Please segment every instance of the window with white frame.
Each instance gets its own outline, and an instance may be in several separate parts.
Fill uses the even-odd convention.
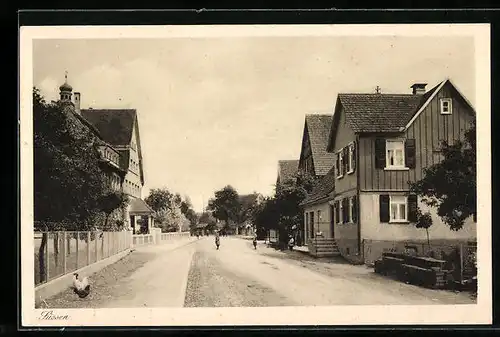
[[[452,112],[452,99],[450,98],[443,98],[440,100],[441,114],[451,114]]]
[[[353,197],[350,197],[348,200],[349,211],[348,214],[348,221],[351,223],[355,222],[354,221],[353,217],[354,211],[354,206]]]
[[[337,164],[338,164],[336,169],[337,171],[337,178],[339,178],[343,176],[343,152],[341,149],[338,153],[337,151]]]
[[[386,168],[401,168],[405,166],[405,162],[404,153],[405,147],[404,140],[386,140]]]
[[[389,199],[390,222],[406,222],[408,218],[408,203],[407,196],[402,196],[404,195],[399,196],[391,195]]]
[[[348,147],[348,172],[346,173],[350,173],[354,172],[354,143],[350,143]]]

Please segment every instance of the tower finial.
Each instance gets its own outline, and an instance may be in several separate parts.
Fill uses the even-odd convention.
[[[67,82],[67,78],[68,72],[66,69],[65,74],[65,82]]]

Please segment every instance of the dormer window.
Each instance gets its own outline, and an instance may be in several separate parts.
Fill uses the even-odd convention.
[[[442,98],[440,101],[440,108],[441,114],[451,114],[452,112],[452,99],[450,98]]]

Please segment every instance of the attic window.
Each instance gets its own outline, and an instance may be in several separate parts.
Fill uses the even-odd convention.
[[[441,114],[451,114],[452,112],[452,102],[451,98],[443,98],[440,100]]]

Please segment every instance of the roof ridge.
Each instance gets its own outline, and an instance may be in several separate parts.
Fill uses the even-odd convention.
[[[340,93],[337,95],[364,95],[383,96],[416,96],[414,97],[421,96],[422,95],[417,95],[409,93],[410,94],[400,93],[368,93],[356,92],[353,92],[349,93]]]
[[[137,109],[135,108],[96,108],[88,107],[90,108],[82,109],[80,110],[89,111],[137,111]]]
[[[309,114],[305,114],[306,117],[315,116],[331,116],[329,117],[333,116],[333,114],[321,113],[311,113]]]

